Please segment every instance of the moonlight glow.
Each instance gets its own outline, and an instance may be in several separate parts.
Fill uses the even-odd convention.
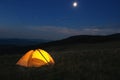
[[[77,7],[78,3],[76,2],[74,2],[73,5],[73,7]]]

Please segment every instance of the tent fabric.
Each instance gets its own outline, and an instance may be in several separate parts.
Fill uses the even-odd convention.
[[[19,59],[19,61],[15,64],[18,65],[26,67],[40,67],[46,65],[53,65],[55,63],[53,59],[50,55],[48,55],[50,54],[45,51],[41,49],[37,49],[35,50],[31,50],[27,52],[24,56]]]

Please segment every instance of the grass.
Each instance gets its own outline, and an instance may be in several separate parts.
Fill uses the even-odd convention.
[[[1,55],[0,58],[0,80],[120,80],[120,48],[119,43],[104,43],[100,44],[85,44],[71,45],[57,46],[53,46],[44,48],[44,50],[45,50],[50,53],[55,60],[55,65],[52,67],[47,66],[40,68],[25,68],[17,66],[15,64],[19,59],[22,55],[23,54]]]

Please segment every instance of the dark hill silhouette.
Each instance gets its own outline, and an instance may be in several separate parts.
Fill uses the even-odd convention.
[[[44,46],[50,46],[59,45],[72,44],[70,45],[74,44],[85,43],[98,43],[109,42],[113,41],[111,42],[116,41],[120,41],[120,33],[115,33],[117,34],[105,35],[78,35],[69,37],[65,39],[59,40],[54,41],[41,44],[39,45]]]
[[[41,43],[24,46],[9,44],[4,45],[0,44],[0,54],[15,54],[19,52],[20,53],[25,53],[23,52],[31,49],[41,48],[45,49],[43,48],[47,49],[55,47],[60,49],[61,46],[62,48],[66,46],[70,46],[71,47],[75,45],[79,45],[84,44],[82,45],[87,44],[85,45],[90,44],[100,43],[104,43],[108,42],[112,45],[112,42],[116,42],[114,43],[113,43],[114,45],[118,44],[119,46],[120,40],[120,33],[116,33],[118,34],[104,35],[82,35],[72,36],[65,39],[53,41],[44,43]],[[14,41],[13,39],[12,41]]]
[[[106,35],[83,35],[73,36],[66,39],[61,40],[64,42],[64,41],[68,43],[97,43],[102,42],[115,41],[119,41],[120,39],[120,33],[116,33],[118,34]]]
[[[9,38],[7,39],[0,39],[0,45],[18,45],[16,46],[23,45],[24,46],[29,45],[33,45],[47,42],[50,40],[37,39],[21,39],[13,38]]]

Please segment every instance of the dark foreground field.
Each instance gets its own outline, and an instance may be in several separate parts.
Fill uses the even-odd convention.
[[[107,43],[81,44],[67,45],[61,46],[63,45],[57,46],[52,46],[46,47],[43,49],[50,53],[53,57],[56,63],[55,64],[53,67],[48,67],[48,66],[40,68],[25,68],[17,66],[15,64],[17,61],[24,53],[18,51],[18,54],[16,49],[16,54],[7,54],[9,53],[0,56],[0,80],[120,80],[120,42],[105,42]],[[28,50],[23,50],[23,52],[26,52]],[[22,48],[20,49],[22,50]]]

